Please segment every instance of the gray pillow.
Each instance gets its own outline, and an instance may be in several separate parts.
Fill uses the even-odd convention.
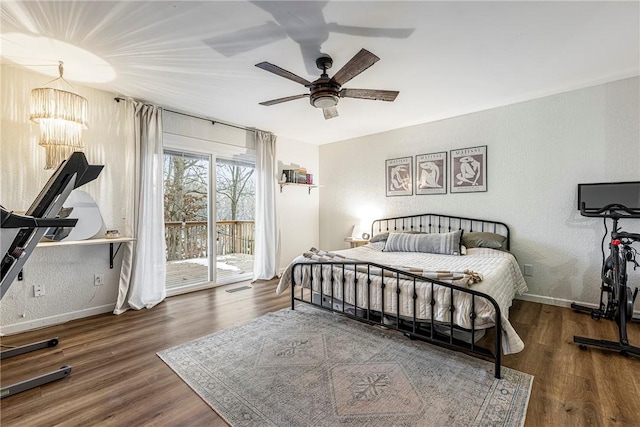
[[[505,251],[507,250],[506,245],[507,237],[495,233],[487,232],[466,232],[462,238],[462,244],[468,248],[472,248],[476,247],[496,249]]]
[[[461,240],[463,233],[463,229],[458,231],[446,233],[422,234],[394,233],[390,233],[385,245],[383,251],[388,252],[418,252],[453,255],[460,255],[461,251]]]
[[[369,243],[374,243],[384,241],[386,241],[389,235],[388,231],[383,233],[381,233],[377,234],[370,239]]]

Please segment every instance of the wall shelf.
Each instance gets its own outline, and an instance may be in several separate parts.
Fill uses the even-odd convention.
[[[319,188],[322,186],[315,184],[303,184],[288,182],[279,182],[280,190],[281,194],[282,192],[283,187],[288,186],[293,186],[304,187],[308,188],[308,193],[311,194],[311,189],[315,188]]]
[[[49,247],[64,246],[94,245],[103,244],[109,244],[109,260],[110,268],[113,268],[114,259],[122,244],[122,243],[134,241],[135,239],[131,237],[119,237],[117,238],[98,238],[74,241],[42,241],[38,243],[36,247],[43,248]],[[118,246],[114,253],[114,243],[118,243]]]

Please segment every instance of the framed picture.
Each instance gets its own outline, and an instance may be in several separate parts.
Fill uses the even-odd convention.
[[[481,192],[487,191],[487,146],[481,146],[461,149],[451,150],[450,159],[450,193]]]
[[[386,196],[405,196],[413,194],[413,184],[412,179],[413,175],[412,166],[413,157],[406,157],[394,159],[386,160],[385,164],[386,184]]]
[[[447,152],[441,152],[429,154],[416,155],[416,195],[443,194],[447,194]]]

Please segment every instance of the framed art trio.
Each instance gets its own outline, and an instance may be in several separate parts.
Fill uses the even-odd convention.
[[[385,160],[385,172],[386,196],[409,196],[414,194],[414,186],[416,195],[447,194],[447,180],[450,193],[487,192],[487,145],[474,147],[451,150],[448,155],[447,151],[416,155],[414,164],[413,156]]]

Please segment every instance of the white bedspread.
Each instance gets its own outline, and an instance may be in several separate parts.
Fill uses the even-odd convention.
[[[382,252],[384,241],[359,247],[335,252],[347,258],[392,266],[418,267],[428,270],[444,270],[455,271],[472,270],[482,274],[483,280],[479,283],[472,285],[471,289],[484,293],[495,299],[501,309],[502,329],[502,346],[504,354],[516,353],[524,349],[524,344],[508,320],[508,311],[515,296],[527,291],[527,287],[518,265],[512,254],[491,249],[477,248],[469,248],[466,255],[458,256],[411,252]],[[385,277],[384,300],[384,311],[382,305],[382,293],[378,281],[374,281],[370,295],[371,309],[395,315],[398,309],[396,305],[397,295],[396,291],[397,287],[396,281]],[[467,329],[471,329],[471,295],[462,292],[454,291],[454,324]],[[346,271],[345,302],[354,305],[354,291],[357,295],[357,307],[367,308],[366,283],[366,275],[358,273],[358,288],[354,289],[353,271]],[[444,322],[450,322],[451,314],[450,309],[451,291],[437,284],[434,288],[434,320]],[[495,313],[492,305],[483,298],[475,297],[476,329],[489,328],[495,325]],[[431,285],[427,282],[419,282],[417,286],[416,317],[420,319],[431,319]],[[413,281],[400,279],[400,316],[413,317]],[[297,263],[314,262],[303,256],[299,256],[291,262],[284,273],[276,290],[279,295],[290,286],[292,277],[291,267]],[[331,294],[330,267],[326,266],[323,272],[323,293],[327,295]],[[310,287],[311,279],[296,269],[296,282]],[[343,299],[341,281],[334,280],[333,297]],[[320,278],[314,273],[313,282],[313,291],[320,292]],[[341,271],[334,271],[334,276],[341,275]]]

